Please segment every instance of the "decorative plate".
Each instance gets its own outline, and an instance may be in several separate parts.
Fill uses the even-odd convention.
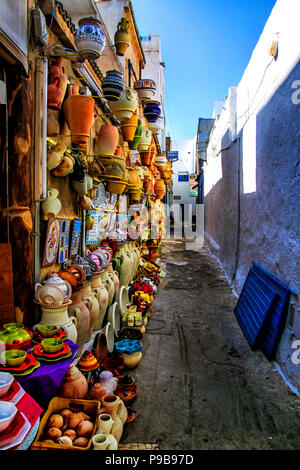
[[[40,361],[50,363],[54,363],[58,362],[62,360],[64,360],[72,356],[72,352],[70,350],[70,352],[54,359],[55,358],[51,359],[43,356],[37,356],[39,360]]]
[[[61,329],[57,329],[59,330],[52,336],[50,337],[57,339],[62,339],[64,342],[68,337],[68,336],[66,332]],[[33,332],[33,336],[32,339],[33,343],[38,344],[44,339],[46,338],[44,337],[43,337],[37,330]]]
[[[27,370],[36,364],[37,362],[36,358],[31,354],[27,353],[25,360],[20,366],[16,367],[11,367],[0,365],[0,370],[2,371],[6,371],[11,372],[14,376],[14,372],[18,372],[17,373],[26,371]]]
[[[22,412],[17,412],[16,417],[7,429],[0,434],[4,434],[0,440],[0,450],[7,450],[15,447],[19,445],[24,439],[31,427],[30,423],[26,417]]]
[[[55,353],[46,353],[43,349],[41,344],[37,344],[33,347],[31,351],[33,354],[41,359],[42,358],[55,359],[59,358],[64,355],[68,354],[70,352],[70,348],[68,344],[69,343],[64,343],[62,349],[59,351]]]
[[[20,376],[25,376],[29,375],[33,372],[38,368],[40,367],[40,362],[37,361],[35,365],[29,369],[24,372],[21,373],[11,372],[12,374],[13,375],[17,377]]]
[[[49,266],[55,263],[57,255],[59,245],[59,241],[60,225],[59,220],[57,218],[48,220],[47,230],[45,242],[44,252],[44,256],[42,266]]]

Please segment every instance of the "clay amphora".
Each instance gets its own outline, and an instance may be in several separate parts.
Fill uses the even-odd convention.
[[[114,284],[114,294],[116,294],[118,292],[120,283],[119,278],[118,272],[113,270],[112,265],[111,263],[108,267],[108,272],[111,276],[113,280]]]
[[[97,141],[97,153],[100,155],[114,155],[119,141],[119,135],[118,128],[113,125],[102,125],[99,131]]]
[[[118,443],[112,434],[108,434],[98,433],[92,437],[93,450],[117,450],[118,448]]]
[[[82,301],[85,303],[89,310],[90,314],[90,319],[89,328],[87,336],[86,342],[90,341],[94,327],[95,324],[97,320],[99,313],[99,304],[95,294],[92,290],[90,281],[86,282],[85,281],[85,286],[79,290],[80,293]]]
[[[59,390],[59,396],[67,398],[71,398],[84,399],[86,396],[88,389],[88,385],[87,381],[84,376],[77,367],[71,364],[68,369],[61,383]]]
[[[75,291],[72,295],[72,305],[68,307],[68,314],[75,317],[77,321],[77,340],[76,342],[79,347],[75,357],[80,357],[85,343],[87,342],[89,329],[90,319],[90,313],[86,303],[82,301],[80,291]]]
[[[129,31],[128,33],[130,23],[129,22],[124,16],[118,24],[118,28],[115,34],[114,39],[115,46],[117,55],[122,56],[124,56],[125,52],[129,45],[130,40],[130,36]]]
[[[89,139],[90,131],[94,116],[94,106],[95,102],[93,98],[89,96],[76,94],[69,95],[64,104],[63,109],[66,121],[71,131],[72,142],[79,144],[83,144],[87,143]]]
[[[127,287],[129,283],[132,266],[132,262],[130,253],[127,251],[125,246],[124,244],[120,257],[121,264],[120,267],[120,277],[119,275],[120,282],[120,286],[124,286]]]

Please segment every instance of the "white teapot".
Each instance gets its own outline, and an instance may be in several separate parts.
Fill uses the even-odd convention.
[[[46,303],[50,302],[43,302],[44,299],[50,298],[53,294],[54,290],[59,289],[63,296],[63,303],[66,303],[70,299],[72,292],[72,288],[70,284],[66,281],[60,278],[57,273],[50,273],[50,277],[43,281],[43,284],[36,283],[35,288],[35,297],[39,302]],[[56,302],[50,303],[61,303],[60,301]],[[54,286],[57,289],[53,289]]]

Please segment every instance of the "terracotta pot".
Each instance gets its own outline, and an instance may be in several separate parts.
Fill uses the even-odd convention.
[[[67,86],[68,79],[64,72],[64,68],[62,65],[62,57],[57,57],[59,58],[54,59],[53,63],[50,68],[48,82],[49,82],[48,89],[48,107],[55,109],[61,109],[62,102],[64,98]]]
[[[124,141],[132,141],[134,137],[136,130],[138,122],[138,117],[137,112],[135,112],[130,119],[127,120],[122,122],[121,126],[123,138]]]
[[[146,166],[150,166],[152,162],[153,158],[152,153],[149,151],[145,152],[140,152],[140,156],[142,165]]]
[[[93,98],[89,96],[81,95],[70,95],[66,100],[64,104],[63,109],[65,115],[66,121],[71,131],[72,142],[79,144],[84,144],[88,142],[91,127],[94,115],[94,106],[95,102]]]
[[[143,183],[143,190],[145,194],[152,194],[153,192],[153,184],[151,180],[147,179],[145,179]]]
[[[133,378],[127,375],[120,377],[119,378],[119,379],[117,387],[114,393],[124,402],[125,406],[131,406],[135,400],[138,394],[138,390],[135,382]]]
[[[113,125],[102,125],[98,134],[97,141],[97,153],[100,155],[114,155],[119,141],[119,135],[118,128]]]
[[[104,285],[103,285],[101,281],[101,286],[93,289],[94,292],[98,301],[99,307],[99,311],[96,322],[95,322],[93,330],[96,331],[102,328],[104,319],[108,306],[109,297],[108,292]]]
[[[122,56],[125,54],[127,47],[128,49],[130,39],[130,35],[128,31],[130,23],[129,22],[124,16],[118,24],[118,28],[114,36],[114,41],[117,55]]]
[[[156,91],[156,85],[154,81],[155,80],[147,79],[140,79],[142,80],[137,80],[134,85],[134,89],[138,92],[139,97],[142,101],[151,99],[154,95]]]
[[[87,399],[89,400],[93,400],[102,401],[103,397],[107,394],[105,389],[102,387],[100,383],[95,383],[91,389],[89,391],[87,395]]]
[[[67,398],[71,398],[84,399],[86,396],[88,389],[88,385],[87,381],[83,375],[75,365],[70,365],[61,383],[59,390],[59,396]]]
[[[88,330],[86,342],[88,342],[91,338],[95,323],[96,323],[99,313],[99,304],[95,294],[92,289],[91,284],[91,282],[85,282],[85,286],[78,291],[80,292],[82,300],[86,305],[88,308],[90,313],[90,317],[89,330]]]
[[[166,192],[165,185],[164,181],[162,179],[158,178],[155,183],[154,188],[154,192],[156,196],[158,199],[162,199],[164,196]]]
[[[126,164],[123,158],[122,157],[112,156],[103,156],[97,155],[97,158],[99,162],[100,162],[104,169],[104,176],[111,176],[116,177],[122,179],[125,173],[126,168]]]
[[[123,151],[121,147],[119,146],[117,146],[117,147],[114,154],[116,156],[123,157]]]
[[[107,181],[107,188],[110,193],[119,194],[123,194],[125,190],[127,184],[126,181],[122,180],[118,181],[109,179],[105,181]]]

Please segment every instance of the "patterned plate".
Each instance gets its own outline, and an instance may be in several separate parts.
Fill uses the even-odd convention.
[[[56,358],[57,359],[50,359],[43,356],[38,356],[38,358],[41,362],[54,363],[58,362],[62,360],[64,360],[72,356],[72,352],[70,350],[70,352],[66,354]]]
[[[59,351],[55,353],[46,353],[43,349],[41,344],[37,344],[33,347],[31,351],[34,355],[40,359],[44,358],[49,359],[56,359],[69,353],[70,352],[70,348],[68,344],[64,342],[62,349]]]
[[[67,333],[61,329],[57,329],[59,330],[51,337],[57,339],[62,339],[64,342],[67,338]],[[33,337],[32,339],[33,343],[38,344],[44,339],[45,339],[44,337],[40,335],[40,334],[37,330],[33,332]]]
[[[11,387],[10,388],[6,393],[5,395],[1,396],[0,400],[3,401],[8,401],[13,403],[16,404],[24,394],[25,392],[16,380],[14,380]]]
[[[26,376],[30,374],[38,368],[40,367],[40,362],[37,361],[35,365],[29,369],[24,372],[21,373],[11,372],[12,374],[13,375],[17,377],[20,376]]]
[[[21,443],[32,426],[26,417],[22,412],[17,412],[16,417],[10,425],[2,434],[4,434],[0,440],[0,450],[6,450],[15,447]]]
[[[14,373],[15,372],[20,373],[18,372],[23,372],[27,370],[37,363],[37,361],[35,357],[31,354],[27,353],[25,361],[19,366],[17,367],[11,367],[0,365],[0,370],[2,371],[11,372],[13,375]]]

